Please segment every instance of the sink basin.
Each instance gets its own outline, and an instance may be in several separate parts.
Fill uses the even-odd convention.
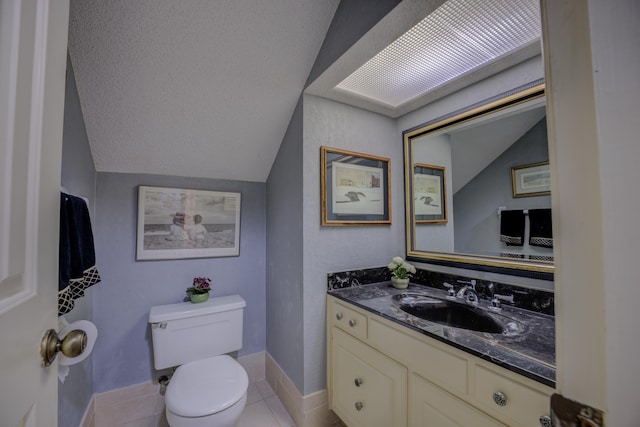
[[[526,326],[514,319],[460,302],[452,300],[444,300],[418,294],[405,293],[393,296],[393,301],[400,309],[413,316],[436,323],[468,330],[508,336],[519,335],[526,331]]]

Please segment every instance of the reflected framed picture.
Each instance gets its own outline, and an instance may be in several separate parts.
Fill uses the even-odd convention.
[[[549,162],[541,162],[511,168],[512,184],[512,193],[514,198],[523,197],[550,195],[551,185],[550,171]]]
[[[390,159],[382,157],[326,147],[322,146],[321,154],[321,226],[330,226],[391,225],[391,212],[389,188],[390,178]]]
[[[241,193],[144,186],[138,186],[138,197],[137,244],[136,260],[150,260],[239,256]]]
[[[413,199],[415,223],[444,223],[448,222],[447,214],[446,195],[446,178],[445,167],[419,163],[413,165]]]

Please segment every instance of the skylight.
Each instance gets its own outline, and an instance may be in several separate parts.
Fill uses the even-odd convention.
[[[538,41],[540,36],[540,14],[538,0],[450,0],[444,4],[337,85],[338,88],[392,107],[397,107],[444,84],[529,44]]]

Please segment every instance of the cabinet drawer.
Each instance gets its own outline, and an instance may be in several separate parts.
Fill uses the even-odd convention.
[[[334,300],[333,303],[332,317],[331,321],[333,325],[338,327],[352,335],[358,338],[365,340],[367,339],[367,317],[364,315]]]
[[[333,369],[332,376],[332,408],[350,427],[406,427],[407,372],[405,367],[338,329],[333,327],[332,358]]]
[[[550,395],[527,385],[516,381],[480,365],[476,365],[475,374],[475,399],[485,408],[498,417],[503,419],[518,420],[518,426],[529,427],[540,427],[540,416],[549,415]],[[500,400],[504,396],[503,406],[495,402]],[[494,393],[498,394],[494,401]]]

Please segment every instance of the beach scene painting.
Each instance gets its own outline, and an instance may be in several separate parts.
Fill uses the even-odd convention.
[[[241,193],[143,186],[139,186],[138,198],[137,260],[145,260],[239,256],[240,211]]]

